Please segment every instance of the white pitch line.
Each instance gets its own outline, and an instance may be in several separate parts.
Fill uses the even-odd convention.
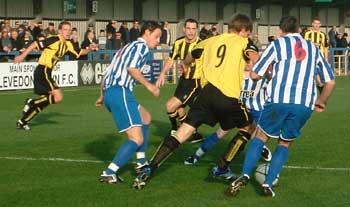
[[[111,161],[88,160],[72,159],[68,158],[44,157],[39,158],[27,157],[1,157],[0,155],[0,159],[5,160],[15,160],[34,161],[51,161],[68,162],[87,163],[107,163]],[[350,171],[350,168],[341,167],[337,168],[333,168],[314,166],[287,166],[289,165],[283,167],[286,169],[290,169],[307,170],[313,170],[332,171]],[[173,164],[180,164],[176,162],[167,162],[163,164],[175,165]],[[243,166],[241,165],[235,164],[237,165],[235,166]],[[212,164],[216,164],[214,163],[209,163]]]

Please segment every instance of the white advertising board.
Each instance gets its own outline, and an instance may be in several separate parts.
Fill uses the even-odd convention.
[[[33,88],[33,77],[34,71],[38,63],[34,62],[25,62],[20,64],[8,63],[0,63],[0,90],[28,89]],[[55,81],[60,87],[74,86],[78,86],[78,61],[63,61],[58,63],[55,67],[52,72],[52,77]]]

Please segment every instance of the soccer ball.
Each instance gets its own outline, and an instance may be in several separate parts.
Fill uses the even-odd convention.
[[[266,163],[258,165],[254,174],[255,176],[256,181],[261,185],[263,184],[268,173],[269,167],[269,163]],[[277,185],[279,178],[279,173],[276,178],[273,182],[272,185],[275,186]]]

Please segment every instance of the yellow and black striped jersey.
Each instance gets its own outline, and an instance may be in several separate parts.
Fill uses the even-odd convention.
[[[306,32],[304,36],[304,39],[309,40],[315,44],[320,50],[323,55],[325,55],[325,48],[328,48],[328,43],[327,36],[324,32],[320,31],[314,31],[310,30]]]
[[[200,38],[196,36],[196,40],[191,43],[186,42],[186,40],[185,36],[182,37],[178,38],[174,43],[174,44],[171,54],[170,52],[170,57],[172,60],[176,60],[178,57],[180,60],[184,60],[188,53],[189,52],[190,52],[197,43],[200,42]],[[189,79],[196,79],[200,78],[200,73],[199,75],[196,71],[196,65],[194,62],[189,69],[188,69],[184,75],[184,78]]]
[[[71,42],[68,40],[67,41],[63,39],[60,35],[54,35],[49,37],[43,41],[36,41],[36,45],[38,49],[43,50],[43,51],[39,59],[39,64],[52,69],[57,63],[66,53],[70,53],[79,58],[81,51],[76,51],[73,46]]]
[[[243,81],[244,70],[246,66],[247,54],[250,51],[258,53],[258,49],[257,48],[250,39],[242,37],[234,33],[227,33],[221,35],[215,36],[202,41],[195,46],[191,53],[194,58],[203,58],[203,63],[202,72],[203,78],[219,89],[224,94],[229,97],[239,99]]]

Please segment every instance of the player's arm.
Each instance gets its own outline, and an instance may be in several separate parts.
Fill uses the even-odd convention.
[[[328,50],[329,46],[328,39],[326,34],[324,32],[325,40],[325,44],[324,42],[325,46],[324,51],[324,56],[327,62],[329,62],[329,48]]]
[[[89,53],[91,51],[97,50],[98,48],[98,44],[94,43],[91,43],[88,48],[84,49],[81,49],[79,56],[80,55],[85,55]]]
[[[165,77],[169,70],[172,66],[174,64],[174,60],[170,59],[168,59],[165,64],[156,82],[157,87],[163,86],[165,82]]]
[[[253,67],[251,72],[250,73],[250,77],[254,80],[259,80],[262,76],[266,75],[265,74],[268,70],[270,66],[274,61],[275,57],[275,52],[274,45],[272,42],[266,49]]]
[[[56,35],[45,39],[45,40],[42,41],[38,40],[34,41],[28,48],[24,50],[22,54],[16,57],[14,61],[15,63],[19,63],[23,61],[26,56],[33,50],[36,49],[43,50],[49,46],[50,45],[54,43],[59,40],[59,37]]]
[[[39,47],[37,47],[37,42],[33,42],[30,46],[23,51],[20,55],[15,57],[14,62],[15,63],[19,63],[23,61],[27,56],[30,52]]]
[[[325,58],[324,59],[320,53],[319,56],[317,66],[317,73],[319,76],[322,83],[324,83],[324,87],[320,95],[317,99],[315,105],[315,110],[318,112],[323,112],[325,109],[328,100],[334,89],[335,83],[335,79],[333,71],[329,65],[326,61]]]
[[[160,93],[160,92],[159,88],[155,85],[151,83],[145,78],[144,77],[140,71],[136,68],[131,67],[127,69],[129,70],[128,71],[131,76],[141,84],[149,91],[156,97],[158,97]]]
[[[327,102],[333,91],[335,86],[335,80],[331,80],[325,83],[324,82],[324,87],[320,95],[317,99],[315,104],[315,108],[316,112],[323,112],[325,109]]]
[[[171,53],[170,52],[169,58],[166,62],[161,72],[160,73],[158,78],[156,82],[156,86],[159,87],[164,85],[165,81],[166,74],[167,74],[169,70],[173,65],[175,61],[178,57],[177,50],[178,52],[178,44],[175,42],[174,46]]]
[[[104,89],[103,91],[104,85],[104,80],[105,76],[103,76],[101,80],[100,89],[100,94],[98,98],[95,103],[96,108],[97,107],[101,107],[103,105],[104,95]]]

